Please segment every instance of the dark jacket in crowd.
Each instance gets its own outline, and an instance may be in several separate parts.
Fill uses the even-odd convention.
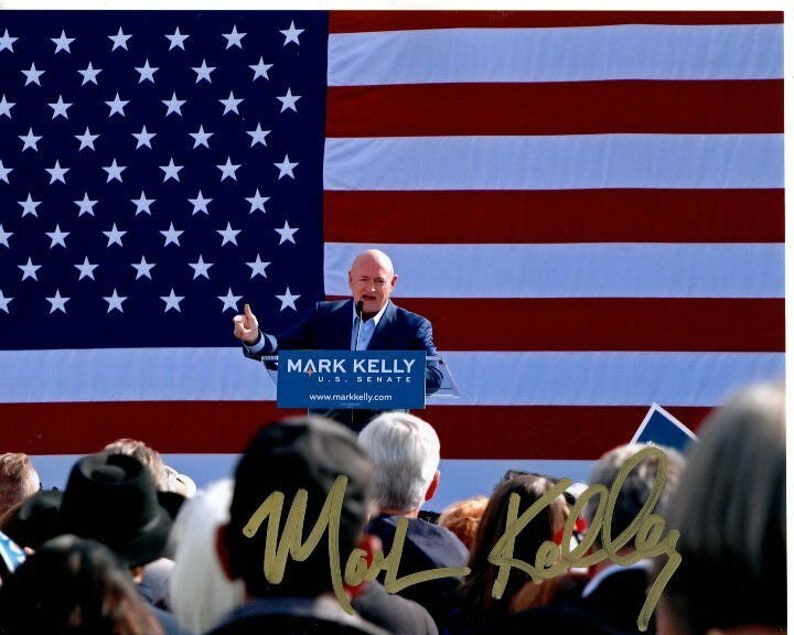
[[[363,591],[352,600],[352,605],[358,614],[368,621],[396,635],[438,635],[437,626],[427,610],[418,603],[387,592],[380,582],[374,581],[366,584]]]
[[[323,595],[317,598],[255,598],[236,609],[218,626],[207,635],[310,635],[388,635],[386,631],[366,621],[358,615],[350,615],[344,612],[335,597]]]
[[[407,518],[408,526],[399,567],[397,574],[398,579],[410,574],[442,568],[467,566],[469,552],[457,536],[447,529],[419,518]],[[403,597],[415,601],[426,608],[438,625],[445,618],[447,611],[447,596],[455,590],[461,579],[456,577],[447,577],[411,585],[398,593]],[[384,555],[391,551],[398,521],[402,516],[380,515],[370,521],[366,532],[379,537],[383,544]],[[382,582],[386,574],[382,573],[378,579]]]

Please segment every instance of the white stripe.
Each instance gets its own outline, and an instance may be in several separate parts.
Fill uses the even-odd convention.
[[[656,402],[667,406],[715,406],[737,387],[753,381],[783,377],[784,353],[546,352],[442,352],[462,394],[460,399],[435,400],[440,405],[644,405]],[[0,377],[0,402],[26,403],[152,400],[261,400],[275,398],[271,383],[262,366],[245,359],[237,348],[174,349],[128,349],[44,351],[7,351],[0,353],[0,366],[15,369],[14,377]]]
[[[423,507],[429,510],[440,511],[453,502],[476,495],[488,496],[507,470],[514,469],[543,474],[559,478],[565,477],[580,482],[585,482],[594,461],[580,460],[506,460],[442,459],[440,464],[441,478],[440,485],[433,499]],[[239,454],[163,454],[164,463],[194,480],[199,488],[204,489],[213,482],[233,477],[234,469],[239,458]],[[71,467],[82,455],[33,455],[31,459],[40,476],[45,488],[57,487],[64,490]]]
[[[394,297],[464,298],[612,297],[654,297],[767,298],[784,296],[784,244],[746,244],[586,243],[582,244],[531,244],[431,245],[389,244],[380,246],[392,259],[399,277]],[[366,247],[355,243],[326,243],[324,257],[324,281],[326,295],[349,295],[347,273],[353,258]],[[462,263],[480,263],[475,266],[466,266]]]
[[[606,135],[410,137],[371,138],[330,138],[325,141],[324,187],[328,190],[508,190],[618,188],[782,188],[784,183],[782,134],[721,134],[707,135],[643,134],[604,134]]]
[[[14,369],[0,377],[0,402],[52,402],[210,400],[275,400],[275,387],[263,366],[246,359],[239,348],[154,348],[21,351],[0,351],[0,368]]]
[[[596,405],[603,406],[664,404],[668,406],[712,406],[720,404],[738,388],[754,381],[781,379],[784,375],[785,353],[579,352],[482,352],[478,353],[448,352],[442,353],[453,375],[465,405],[532,405],[575,406]],[[440,405],[454,405],[450,399],[432,401]]]
[[[783,24],[766,25],[627,25],[563,28],[449,29],[330,34],[328,82],[330,86],[471,82],[549,82],[623,79],[686,80],[782,78],[783,74]]]

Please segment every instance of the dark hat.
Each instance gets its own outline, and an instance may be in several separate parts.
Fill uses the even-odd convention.
[[[133,456],[101,452],[83,457],[72,468],[62,499],[59,515],[61,533],[69,533],[103,542],[110,548],[129,566],[144,565],[159,558],[164,550],[172,523],[169,513],[159,503],[156,490],[147,468]]]
[[[307,536],[316,521],[338,476],[344,476],[348,479],[341,507],[339,545],[343,563],[347,553],[354,547],[369,511],[370,486],[374,465],[357,441],[356,436],[343,426],[324,418],[310,416],[286,419],[264,426],[245,449],[236,469],[234,491],[230,509],[230,521],[225,535],[234,573],[245,580],[249,593],[308,594],[321,590],[327,581],[329,568],[327,547],[319,545],[305,563],[288,562],[286,574],[278,589],[269,589],[263,574],[262,559],[267,531],[264,525],[254,537],[244,537],[242,530],[253,514],[269,495],[278,490],[285,496],[281,528],[298,489],[306,489],[308,497],[303,536]],[[311,575],[305,575],[314,560],[316,568]]]
[[[45,490],[36,493],[26,499],[21,505],[14,516],[9,518],[4,529],[7,535],[20,545],[36,549],[44,542],[58,535],[59,529],[58,513],[62,498],[62,492],[57,490]]]

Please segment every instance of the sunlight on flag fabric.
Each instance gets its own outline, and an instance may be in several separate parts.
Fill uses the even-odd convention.
[[[248,302],[267,330],[277,332],[305,315],[319,299],[346,296],[350,261],[362,248],[379,247],[391,255],[399,277],[394,302],[433,321],[435,342],[455,375],[461,397],[420,411],[439,431],[445,460],[592,460],[630,437],[654,401],[694,430],[710,410],[743,384],[782,377],[785,367],[783,117],[783,12],[479,11],[5,11],[0,14],[0,411],[11,445],[34,454],[81,453],[121,436],[141,436],[163,453],[237,453],[258,426],[283,414],[262,368],[244,359],[232,334],[231,317]]]

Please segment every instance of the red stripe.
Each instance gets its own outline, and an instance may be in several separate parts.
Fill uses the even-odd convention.
[[[694,12],[632,11],[503,11],[499,12],[477,11],[337,11],[330,14],[329,33],[336,33],[445,28],[498,28],[567,27],[624,24],[716,25],[725,24],[783,24],[783,11],[735,12],[703,11]]]
[[[391,243],[557,243],[612,242],[763,243],[784,241],[784,189],[724,190],[606,190],[523,191],[380,191],[376,192],[328,191],[324,193],[325,219],[325,241],[380,244],[386,235]]]
[[[428,318],[434,324],[434,339],[441,351],[610,351],[785,352],[785,299],[762,299],[660,298],[570,298],[516,299],[447,298],[443,299],[399,298],[397,302],[400,306]],[[478,324],[477,338],[472,339],[471,324]]]
[[[4,449],[35,454],[83,454],[96,451],[110,441],[122,437],[141,439],[162,453],[239,453],[260,425],[296,411],[276,410],[273,402],[152,402],[41,404],[5,404],[0,407],[0,417],[4,422]],[[548,459],[595,460],[607,450],[629,440],[647,412],[647,407],[435,407],[416,412],[435,426],[441,439],[442,457],[448,459]],[[709,408],[666,408],[689,428],[696,429]]]
[[[540,459],[563,460],[594,460],[614,447],[628,442],[647,413],[647,407],[620,406],[616,407],[534,406],[530,407],[432,407],[419,414],[435,426],[441,441],[442,457],[448,459]],[[665,408],[688,427],[696,430],[711,408]]]
[[[783,79],[774,80],[718,81],[616,81],[509,84],[433,84],[328,88],[327,137],[365,137],[471,135],[546,135],[624,133],[716,134],[721,133],[778,133],[783,131]],[[697,108],[683,107],[687,104],[697,104]]]
[[[281,417],[296,414],[302,411],[277,409],[274,402],[257,402],[249,401],[233,402],[221,401],[193,402],[143,402],[85,402],[63,403],[0,404],[0,418],[4,423],[3,451],[19,451],[31,454],[78,454],[98,451],[111,441],[124,436],[141,440],[162,452],[193,453],[227,453],[240,451],[260,426]]]

